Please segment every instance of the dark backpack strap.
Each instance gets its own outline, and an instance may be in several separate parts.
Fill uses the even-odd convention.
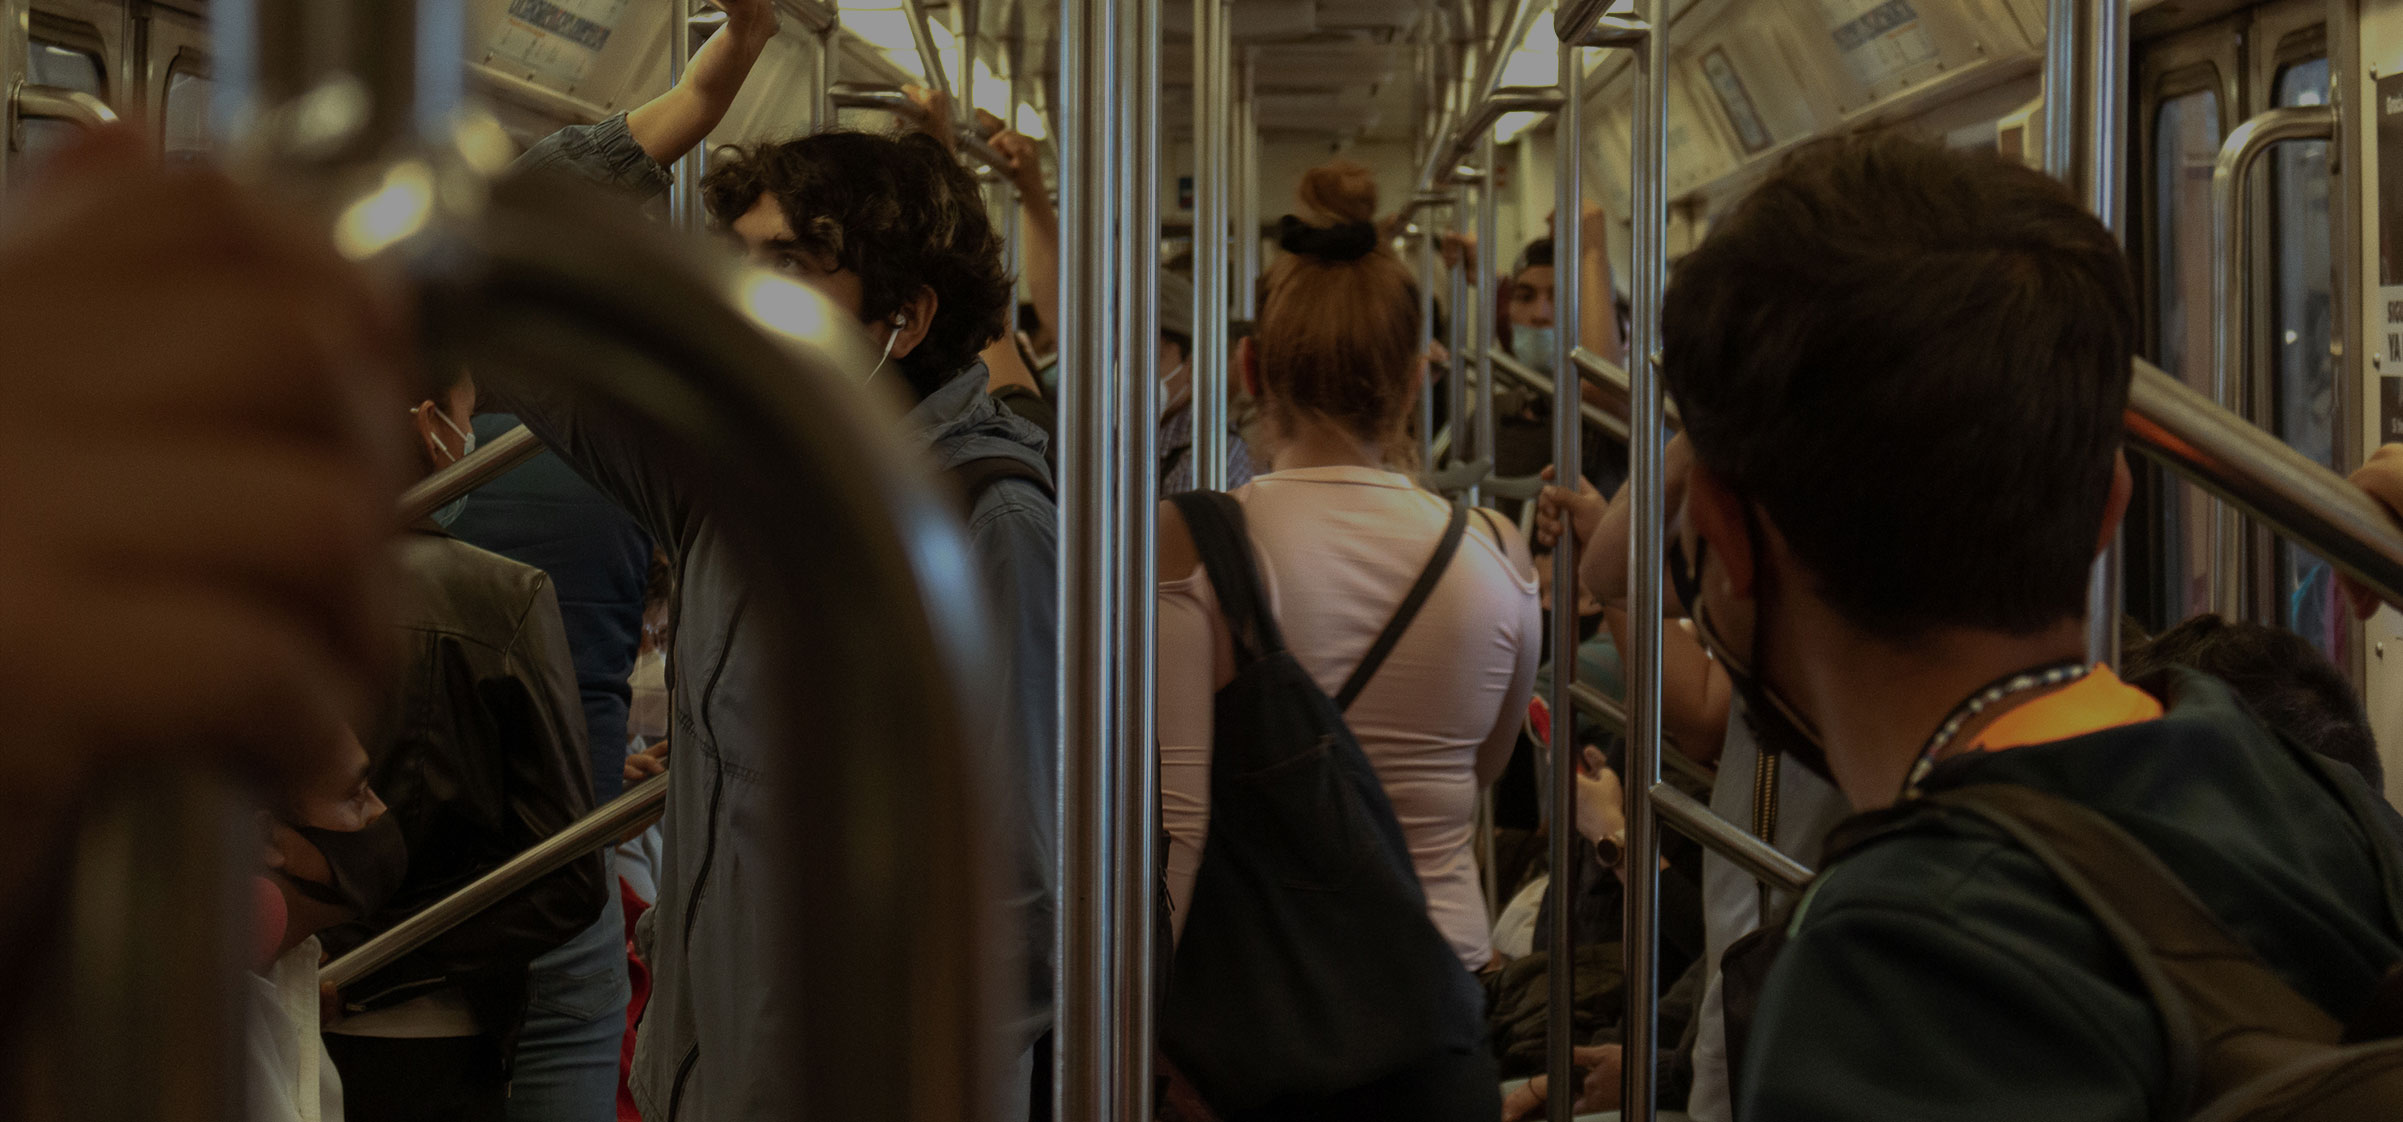
[[[1173,495],[1168,498],[1182,516],[1198,556],[1210,580],[1232,639],[1239,666],[1285,648],[1261,583],[1240,504],[1224,492],[1198,491]]]
[[[2031,788],[2002,784],[1985,784],[1938,793],[1922,801],[1971,812],[1994,824],[2042,862],[2078,897],[2124,954],[2150,994],[2163,1023],[2170,1065],[2170,1104],[2192,1103],[2198,1090],[2207,1097],[2220,1088],[2207,1087],[2219,1065],[2199,1050],[2243,1034],[2266,1031],[2288,1039],[2336,1042],[2342,1033],[2332,1016],[2294,990],[2227,929],[2146,846],[2096,811]]]
[[[1373,678],[1431,595],[1457,552],[1465,531],[1468,507],[1455,503],[1444,534],[1431,558],[1397,610],[1335,698],[1338,709],[1346,711]]]
[[[976,458],[961,463],[950,469],[949,474],[957,481],[965,496],[967,508],[972,510],[987,490],[1004,479],[1018,479],[1031,483],[1043,492],[1046,498],[1057,503],[1052,477],[1044,469],[1012,456],[1000,455]]]

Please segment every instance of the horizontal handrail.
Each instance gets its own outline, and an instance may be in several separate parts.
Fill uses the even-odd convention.
[[[320,981],[340,987],[380,970],[533,883],[657,820],[664,812],[669,777],[663,773],[649,779],[463,887],[326,964],[320,971]]]
[[[899,91],[840,89],[829,93],[830,104],[838,108],[855,108],[870,109],[915,117],[924,117],[923,109]],[[1007,166],[1008,161],[980,137],[965,126],[953,122],[954,137],[959,148],[984,165],[998,170]]]
[[[43,84],[28,83],[18,86],[13,99],[16,114],[19,118],[65,121],[90,129],[116,123],[120,116],[104,100],[88,92]]]
[[[1555,384],[1552,378],[1523,364],[1498,347],[1492,347],[1486,353],[1496,370],[1517,380],[1549,401],[1553,397]],[[1588,401],[1581,404],[1582,413],[1586,421],[1622,440],[1626,439],[1628,431],[1623,416],[1615,416]]]
[[[2149,362],[2138,359],[2130,392],[2126,429],[2130,446],[2295,541],[2370,588],[2389,603],[2403,604],[2403,527],[2386,507],[2326,467],[2291,448],[2275,436],[2231,414]]]
[[[1649,799],[1663,821],[1731,862],[1762,883],[1796,893],[1806,890],[1815,872],[1739,826],[1716,815],[1707,806],[1664,782],[1650,788]]]
[[[1615,734],[1624,735],[1627,722],[1625,710],[1621,703],[1587,682],[1571,682],[1570,692],[1578,707],[1589,717],[1597,720]],[[1716,782],[1716,768],[1707,767],[1678,750],[1663,754],[1666,765],[1692,780],[1708,785]]]
[[[1440,121],[1436,139],[1418,176],[1414,193],[1396,218],[1406,222],[1420,207],[1447,201],[1430,195],[1454,180],[1462,162],[1476,150],[1480,141],[1506,113],[1514,112],[1550,113],[1558,110],[1565,100],[1558,87],[1499,87],[1480,100],[1472,110],[1455,120]]]
[[[544,451],[541,440],[521,424],[407,489],[399,499],[399,520],[404,525],[414,523],[457,498],[481,487]]]
[[[1630,382],[1628,372],[1618,364],[1583,346],[1573,349],[1573,358],[1579,367],[1581,376],[1587,383],[1602,389],[1612,396],[1612,408],[1622,413],[1627,407]],[[1672,430],[1682,430],[1682,421],[1674,401],[1664,398],[1662,408],[1664,420]]]

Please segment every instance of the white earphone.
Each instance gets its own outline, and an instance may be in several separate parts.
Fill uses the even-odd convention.
[[[889,333],[883,352],[876,366],[862,384],[872,381],[889,359],[898,337],[899,330],[907,326],[908,320],[906,313],[897,311],[891,318],[890,323],[895,330]]]

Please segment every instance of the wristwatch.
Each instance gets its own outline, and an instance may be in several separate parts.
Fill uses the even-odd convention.
[[[1617,870],[1622,867],[1626,859],[1625,830],[1623,828],[1594,843],[1595,855],[1605,869]]]

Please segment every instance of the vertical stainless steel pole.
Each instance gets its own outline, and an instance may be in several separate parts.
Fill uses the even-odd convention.
[[[1257,113],[1256,56],[1253,48],[1245,47],[1240,52],[1235,144],[1238,170],[1235,184],[1234,249],[1234,316],[1247,319],[1256,317],[1258,305],[1258,281],[1261,273],[1260,172],[1259,160],[1260,142]]]
[[[1228,349],[1228,103],[1230,36],[1230,0],[1193,0],[1194,128],[1194,354],[1191,452],[1198,489],[1223,490],[1227,483]]]
[[[1432,215],[1422,208],[1419,219],[1418,262],[1417,278],[1421,308],[1421,335],[1419,353],[1422,357],[1431,354],[1435,340],[1436,282],[1439,262],[1435,243],[1437,235]],[[1434,462],[1436,381],[1434,371],[1431,365],[1420,386],[1418,437],[1419,465],[1423,471],[1433,471],[1439,466]]]
[[[1671,0],[1649,0],[1649,25],[1635,71],[1632,336],[1630,355],[1630,476],[1633,507],[1628,608],[1630,648],[1624,655],[1628,701],[1626,896],[1623,916],[1627,1007],[1624,1030],[1623,1120],[1653,1122],[1656,1110],[1658,956],[1659,832],[1650,792],[1661,782],[1663,577],[1665,511],[1663,406],[1659,364],[1661,303],[1666,285],[1667,161]],[[1580,70],[1563,67],[1572,90]]]
[[[671,221],[676,228],[688,232],[699,232],[703,226],[699,185],[704,172],[708,142],[705,138],[677,160],[668,202]],[[688,0],[674,0],[669,9],[670,85],[680,84],[697,47]]]
[[[2105,225],[2116,232],[2122,229],[2127,71],[2128,0],[2049,0],[2045,69],[2045,169],[2070,184]],[[2095,662],[2117,661],[2123,585],[2122,550],[2117,535],[2095,562],[2089,590],[2088,658]],[[2238,519],[2228,504],[2215,501],[2209,527],[2214,565],[2241,567],[2241,554],[2235,549]],[[2238,581],[2239,572],[2222,572],[2213,587]]]
[[[1119,998],[1112,1033],[1120,1078],[1114,1118],[1153,1118],[1155,876],[1159,830],[1154,695],[1156,569],[1158,350],[1146,342],[1158,338],[1158,211],[1161,0],[1126,0],[1121,79],[1120,169],[1115,176],[1122,189],[1121,316],[1125,358],[1117,428],[1122,448],[1117,471],[1122,558],[1118,565],[1121,650],[1117,687],[1120,709],[1116,851],[1120,858],[1115,879],[1119,941],[1115,990]]]
[[[1497,281],[1499,264],[1506,259],[1498,242],[1498,208],[1497,151],[1490,127],[1479,140],[1478,161],[1485,174],[1478,196],[1477,219],[1477,277],[1474,313],[1475,348],[1477,365],[1476,447],[1480,456],[1495,460],[1496,432],[1492,351],[1496,343],[1496,319],[1502,290]]]
[[[1116,765],[1121,758],[1119,676],[1124,653],[1117,602],[1123,558],[1114,483],[1120,344],[1115,306],[1120,276],[1117,260],[1117,186],[1111,177],[1119,113],[1116,0],[1064,0],[1061,11],[1060,83],[1063,103],[1081,110],[1058,115],[1062,246],[1060,277],[1061,425],[1069,435],[1060,448],[1062,758],[1061,963],[1055,1021],[1058,1064],[1056,1102],[1063,1122],[1113,1122],[1121,1088],[1114,1031],[1122,1001],[1113,958],[1125,935],[1117,928]]]
[[[1449,423],[1451,432],[1450,459],[1455,463],[1472,463],[1478,455],[1490,455],[1484,447],[1474,444],[1471,426],[1471,404],[1467,377],[1468,321],[1471,317],[1469,298],[1469,267],[1464,246],[1448,270],[1450,308],[1446,346],[1450,356],[1447,370]],[[1480,189],[1476,184],[1464,182],[1455,185],[1455,201],[1451,209],[1452,231],[1464,240],[1471,231],[1470,192]]]
[[[1551,856],[1548,1020],[1547,1029],[1548,1115],[1552,1122],[1570,1122],[1577,1097],[1571,1060],[1574,989],[1574,884],[1584,856],[1574,828],[1577,761],[1574,694],[1578,649],[1577,567],[1574,549],[1553,550],[1550,662],[1552,728],[1549,783]],[[1562,35],[1559,64],[1566,96],[1555,120],[1555,212],[1569,221],[1555,223],[1556,294],[1555,322],[1564,326],[1556,333],[1553,462],[1563,472],[1576,472],[1581,462],[1582,384],[1574,358],[1582,296],[1580,280],[1582,191],[1582,89],[1578,35]],[[1629,1071],[1643,1061],[1635,1037],[1626,1041]],[[1633,932],[1635,899],[1628,899],[1628,922]],[[1631,1003],[1638,980],[1630,973],[1628,983]],[[1640,618],[1644,609],[1631,601],[1629,614]],[[1638,553],[1642,544],[1657,544],[1656,539],[1639,539]]]
[[[817,48],[820,54],[819,83],[813,95],[812,120],[814,128],[831,128],[836,122],[836,110],[832,102],[832,90],[841,80],[841,27],[839,6],[828,5],[829,25],[817,35]]]

